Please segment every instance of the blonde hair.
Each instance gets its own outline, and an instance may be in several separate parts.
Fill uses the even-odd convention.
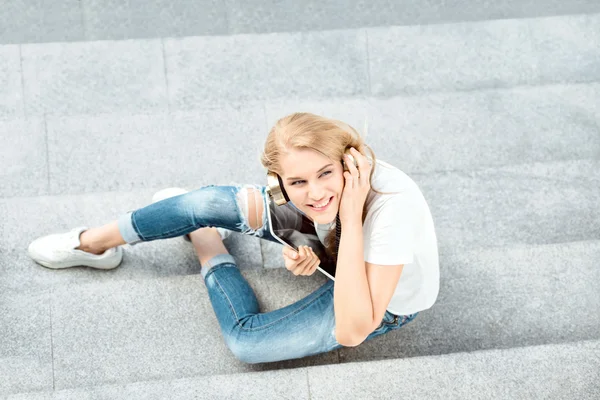
[[[367,148],[371,154],[372,166],[369,178],[371,183],[375,171],[376,159],[374,152],[364,141],[361,135],[351,126],[341,121],[309,113],[294,113],[278,120],[270,131],[266,140],[263,153],[260,158],[262,165],[269,171],[281,176],[283,172],[280,160],[293,149],[311,149],[332,160],[342,160],[344,152],[353,146],[358,151],[365,156]],[[336,230],[332,230],[325,239],[325,248],[327,254],[335,264],[337,257],[341,232],[341,226],[338,213],[336,217]],[[362,222],[363,224],[367,213],[367,206],[365,202],[362,214]],[[390,194],[377,191],[371,186],[372,191],[381,194]]]

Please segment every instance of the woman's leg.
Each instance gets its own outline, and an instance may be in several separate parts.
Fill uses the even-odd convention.
[[[131,245],[141,242],[182,236],[201,228],[210,227],[219,227],[246,234],[263,237],[266,224],[266,216],[261,214],[258,222],[255,214],[249,212],[249,201],[259,202],[261,212],[264,206],[266,188],[249,185],[245,187],[239,186],[221,186],[211,185],[183,194],[165,199],[121,216],[118,221],[119,230],[123,240]]]
[[[262,362],[296,358],[331,350],[339,346],[335,339],[332,283],[328,282],[324,286],[300,301],[279,310],[261,314],[254,292],[240,273],[232,256],[227,252],[217,232],[209,227],[220,227],[274,241],[268,233],[267,218],[265,213],[267,196],[264,187],[254,188],[231,186],[209,186],[181,195],[165,199],[121,216],[117,222],[118,236],[110,226],[93,233],[106,236],[102,239],[104,245],[121,241],[131,244],[189,234],[200,260],[209,296],[227,344],[238,358],[248,362]]]
[[[202,228],[188,234],[192,243],[201,265],[202,267],[206,266],[211,259],[219,255],[228,255],[229,253],[223,243],[220,235],[216,228]]]
[[[93,228],[87,230],[81,233],[80,238],[80,246],[75,249],[77,249],[98,255],[103,253],[109,249],[126,243],[119,231],[118,221],[114,221],[101,227]]]
[[[246,363],[261,363],[300,358],[331,351],[341,347],[335,337],[335,321],[333,303],[333,281],[329,281],[304,298],[283,308],[266,313],[261,313],[256,297],[252,289],[240,272],[233,258],[229,255],[217,255],[201,267],[209,297],[226,343],[235,356]]]
[[[254,292],[238,269],[233,258],[228,254],[217,254],[214,250],[202,245],[208,243],[207,236],[212,235],[214,241],[220,241],[220,237],[209,232],[190,234],[197,250],[206,254],[216,254],[202,265],[202,272],[210,299],[226,343],[237,358],[248,363],[264,363],[305,357],[331,351],[342,347],[336,339],[333,300],[334,282],[330,280],[308,296],[290,305],[268,313],[261,313]],[[397,317],[387,311],[382,322],[365,340],[369,340],[393,330],[398,329],[415,318],[416,314]]]
[[[218,232],[213,228],[203,228],[189,234],[200,261],[210,299],[223,335],[227,344],[238,359],[249,363],[270,362],[298,358],[331,351],[341,347],[335,338],[335,321],[333,303],[333,282],[329,281],[316,291],[298,302],[278,310],[261,314],[255,294],[236,266],[235,261],[228,253]],[[392,314],[386,313],[381,325],[369,335],[368,340],[401,326],[413,319],[414,315],[396,319]]]
[[[300,301],[270,313],[260,313],[256,296],[238,269],[233,258],[226,250],[210,257],[199,255],[209,296],[226,342],[232,351],[239,359],[251,363],[276,361],[297,358],[325,352],[341,347],[335,337],[335,321],[333,305],[333,281],[329,281]],[[233,186],[207,186],[186,194],[169,198],[121,216],[118,221],[98,229],[96,242],[99,247],[128,243],[134,245],[140,242],[181,236],[189,233],[195,247],[201,249],[202,242],[209,243],[213,240],[219,240],[210,229],[200,229],[215,226],[275,241],[268,232],[265,211],[266,192],[264,187],[245,188]],[[387,332],[388,326],[382,323],[381,327],[371,334],[369,338]],[[208,235],[212,232],[212,240]]]
[[[80,245],[78,249],[96,254],[101,254],[108,249],[128,243],[134,245],[141,242],[180,236],[203,227],[216,226],[243,233],[256,235],[265,239],[274,241],[268,231],[259,231],[254,228],[263,226],[265,216],[255,211],[264,209],[265,188],[256,185],[236,186],[223,186],[209,185],[185,194],[166,199],[121,216],[118,220],[102,226],[86,230],[80,236]],[[256,207],[259,202],[263,202],[263,207]]]

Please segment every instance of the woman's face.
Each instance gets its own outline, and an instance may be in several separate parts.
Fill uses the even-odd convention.
[[[290,153],[282,157],[281,164],[284,172],[281,177],[286,191],[292,203],[312,220],[320,224],[325,224],[334,221],[336,217],[344,186],[343,167],[340,160],[334,161],[313,150],[307,149],[293,149]],[[315,205],[323,205],[330,202],[324,209],[315,208]]]

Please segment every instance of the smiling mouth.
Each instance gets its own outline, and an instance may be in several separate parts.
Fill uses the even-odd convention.
[[[326,208],[330,205],[333,198],[333,196],[331,196],[328,200],[326,204],[325,205],[321,207],[317,207],[313,205],[310,205],[308,206],[314,209],[321,210]]]

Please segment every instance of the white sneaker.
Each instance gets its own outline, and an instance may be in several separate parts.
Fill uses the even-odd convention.
[[[172,188],[167,188],[155,193],[152,198],[152,204],[157,202],[165,199],[183,194],[188,193],[188,191],[181,188],[174,187]],[[223,240],[230,236],[232,231],[222,228],[218,227],[216,228],[220,235],[222,240]],[[191,242],[188,233],[184,237],[185,241]]]
[[[34,261],[43,266],[48,268],[57,269],[67,268],[77,266],[84,266],[106,270],[115,268],[121,263],[122,257],[122,250],[120,246],[110,249],[99,255],[98,255],[75,249],[80,246],[80,234],[89,228],[83,227],[77,227],[66,233],[46,235],[35,240],[28,246],[28,254]]]

